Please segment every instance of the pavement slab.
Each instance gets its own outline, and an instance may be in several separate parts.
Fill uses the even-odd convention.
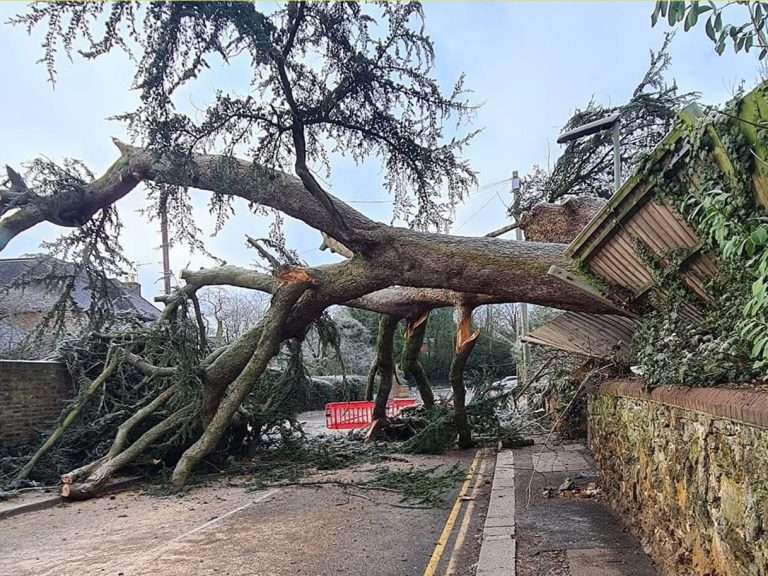
[[[642,561],[638,565],[638,559],[643,553],[639,550],[631,550],[625,549],[601,549],[569,550],[565,553],[571,576],[629,576],[652,575]]]

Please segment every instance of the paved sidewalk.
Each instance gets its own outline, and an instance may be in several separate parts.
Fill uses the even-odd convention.
[[[588,450],[580,443],[558,445],[542,444],[500,452],[498,456],[476,576],[656,576],[655,568],[636,540],[626,532],[618,519],[593,489],[599,478]],[[572,483],[572,490],[558,490],[567,484]]]

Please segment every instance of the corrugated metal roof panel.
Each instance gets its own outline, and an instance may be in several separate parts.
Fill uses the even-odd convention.
[[[606,358],[614,356],[624,356],[629,353],[637,321],[623,316],[590,314],[574,312],[566,312],[522,338],[524,342],[549,346],[583,356],[599,358]]]

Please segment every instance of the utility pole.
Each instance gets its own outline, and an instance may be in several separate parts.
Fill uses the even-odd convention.
[[[528,312],[527,302],[517,304],[518,317],[516,325],[519,343],[522,336],[527,335],[529,331]],[[522,371],[520,366],[517,367],[519,385],[523,384],[527,379],[527,368],[529,361],[529,352],[527,343],[522,343]],[[521,184],[517,169],[512,174],[511,184],[514,204],[519,205],[522,200],[521,193]],[[524,240],[523,231],[519,225],[515,230],[515,237],[518,242]]]
[[[614,157],[614,192],[618,191],[622,181],[621,166],[620,143],[620,119],[618,116],[612,126],[613,149]]]
[[[163,267],[163,274],[164,294],[168,296],[171,292],[171,274],[169,250],[168,225],[166,205],[165,196],[161,202],[160,210],[161,224],[162,259]]]

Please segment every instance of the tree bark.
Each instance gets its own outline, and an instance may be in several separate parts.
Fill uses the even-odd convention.
[[[475,345],[480,332],[479,329],[472,334],[471,330],[472,308],[464,306],[457,309],[458,313],[458,323],[455,354],[450,367],[449,378],[453,393],[455,422],[458,434],[458,442],[459,448],[465,449],[472,447],[471,428],[467,419],[466,408],[466,390],[463,377],[466,363]]]
[[[379,377],[379,384],[376,395],[372,419],[372,429],[375,423],[381,424],[386,418],[386,407],[392,387],[394,372],[394,361],[393,356],[395,331],[400,320],[399,316],[381,315],[379,325],[379,329],[377,341],[377,356],[375,360]]]
[[[367,376],[366,387],[364,395],[364,400],[369,402],[374,400],[375,388],[375,382],[376,376],[378,372],[378,367],[377,358],[374,358],[370,368]]]
[[[215,414],[199,439],[187,449],[177,463],[171,479],[172,486],[176,489],[181,489],[186,483],[192,471],[206,455],[213,451],[231,422],[232,417],[256,384],[272,358],[279,352],[281,341],[282,326],[296,301],[308,287],[307,283],[290,284],[277,290],[272,300],[271,307],[261,323],[261,335],[256,349],[248,362],[231,385],[229,392],[220,403]]]
[[[362,258],[352,258],[345,268],[350,274],[334,278],[319,277],[320,288],[305,296],[307,306],[325,308],[330,300],[341,303],[393,285],[423,288],[437,288],[499,297],[512,302],[522,302],[594,313],[616,313],[612,309],[546,273],[551,265],[574,271],[576,264],[563,254],[565,245],[442,235],[389,226],[373,221],[339,200],[329,196],[347,230],[339,230],[337,221],[297,178],[267,170],[248,162],[225,156],[198,154],[191,157],[182,171],[168,158],[159,157],[147,150],[118,143],[122,156],[105,175],[78,192],[64,191],[56,198],[57,214],[36,204],[12,204],[13,198],[3,193],[0,204],[19,209],[0,220],[0,250],[15,235],[43,221],[75,226],[89,218],[100,208],[110,205],[129,192],[142,180],[189,186],[219,194],[234,196],[273,208],[298,219],[333,238],[343,237],[344,245]],[[62,220],[61,214],[67,214],[69,219]]]
[[[401,356],[400,365],[403,372],[413,378],[418,388],[423,404],[427,409],[431,409],[434,405],[434,395],[428,378],[419,360],[423,344],[426,331],[429,313],[427,312],[420,318],[415,321],[408,322],[405,332],[405,341]]]

